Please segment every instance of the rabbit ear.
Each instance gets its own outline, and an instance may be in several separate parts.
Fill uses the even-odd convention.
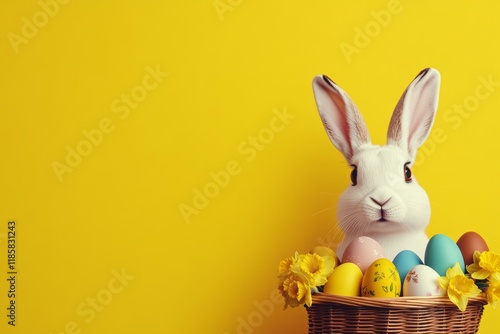
[[[337,149],[341,152],[349,163],[352,157],[357,151],[361,145],[370,143],[370,139],[368,131],[363,119],[358,109],[351,99],[343,90],[327,77],[319,75],[314,78],[313,83],[313,89],[317,107],[326,131],[330,139]]]
[[[425,141],[431,130],[434,120],[439,98],[440,76],[438,71],[431,68],[427,68],[420,72],[408,87],[400,99],[393,113],[390,123],[387,136],[387,140],[389,144],[394,144],[400,147],[409,154],[411,161],[414,161],[417,150]]]

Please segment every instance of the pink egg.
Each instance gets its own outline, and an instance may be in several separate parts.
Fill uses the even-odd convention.
[[[375,240],[369,237],[365,236],[361,236],[351,241],[344,251],[341,262],[344,263],[348,262],[356,264],[361,270],[364,273],[369,266],[376,260],[381,258],[385,258],[384,250],[380,244]]]

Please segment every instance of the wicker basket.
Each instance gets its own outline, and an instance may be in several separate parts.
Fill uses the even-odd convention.
[[[430,334],[445,333],[477,333],[484,306],[488,302],[482,297],[470,298],[466,309],[463,313],[446,297],[409,297],[389,298],[347,297],[318,293],[312,297],[313,302],[311,307],[306,307],[308,315],[309,334],[340,333],[426,333]]]

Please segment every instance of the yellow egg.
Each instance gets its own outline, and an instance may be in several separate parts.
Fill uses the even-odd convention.
[[[367,269],[364,274],[362,281],[361,294],[364,297],[399,297],[401,292],[401,282],[399,274],[394,264],[390,260],[383,258],[374,261]]]
[[[324,286],[323,292],[329,294],[347,296],[359,296],[360,292],[360,288],[363,275],[361,270],[356,264],[352,263],[344,263],[335,268],[332,274],[328,277],[328,281]]]

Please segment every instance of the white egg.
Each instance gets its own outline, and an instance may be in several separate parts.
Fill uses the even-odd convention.
[[[424,265],[417,265],[411,269],[406,276],[403,283],[403,296],[445,296],[445,291],[440,288],[438,280],[440,276],[435,270],[428,266]]]

